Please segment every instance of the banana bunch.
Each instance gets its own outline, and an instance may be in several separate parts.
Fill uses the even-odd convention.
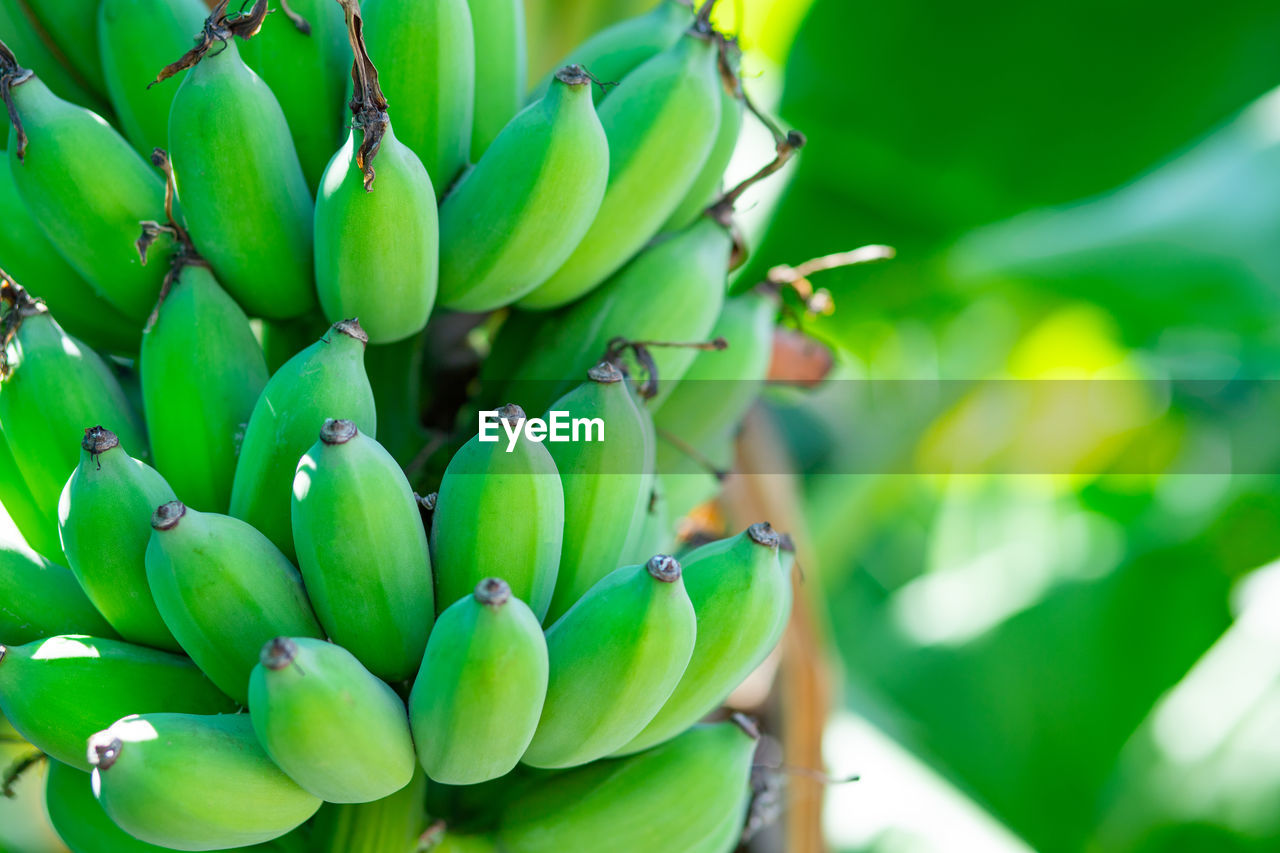
[[[0,1],[0,91],[8,121],[0,182],[0,713],[48,761],[47,814],[73,853],[175,850],[343,851],[727,851],[737,846],[749,806],[756,731],[746,719],[704,722],[778,644],[791,608],[791,561],[782,537],[765,522],[694,548],[677,539],[676,520],[716,494],[718,479],[690,459],[730,468],[735,429],[762,388],[780,308],[775,292],[729,295],[729,275],[747,251],[735,234],[732,208],[747,186],[779,169],[804,138],[776,132],[778,159],[727,191],[722,180],[750,105],[741,85],[737,44],[710,24],[713,4],[668,0],[591,38],[529,90],[520,0],[251,0]],[[474,354],[477,368],[459,382],[458,352]]]

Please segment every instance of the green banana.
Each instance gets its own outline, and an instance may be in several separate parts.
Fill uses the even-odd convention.
[[[362,433],[375,438],[377,420],[372,391],[361,364],[367,337],[355,319],[335,323],[320,340],[293,357],[274,374],[264,388],[250,416],[239,455],[231,495],[229,514],[248,522],[261,531],[292,560],[295,555],[291,523],[291,491],[298,461],[312,444],[326,418],[336,416],[353,420]]]
[[[565,515],[563,544],[555,591],[547,618],[552,623],[567,611],[589,588],[622,564],[620,560],[634,522],[646,506],[652,490],[653,448],[652,430],[649,419],[641,413],[621,370],[607,361],[589,369],[587,381],[551,405],[549,412],[566,412],[570,418],[598,418],[604,425],[603,441],[554,442],[548,447],[563,484]]]
[[[299,461],[292,491],[292,527],[301,573],[319,619],[331,639],[347,649],[378,677],[394,682],[411,678],[418,668],[431,631],[434,612],[432,576],[427,540],[412,489],[399,466],[378,442],[360,432],[351,420],[327,420],[320,430],[320,439]]]
[[[426,332],[393,344],[370,345],[366,348],[364,361],[379,417],[379,441],[403,468],[408,468],[427,442],[429,436],[422,422]]]
[[[727,227],[708,215],[685,229],[654,244],[584,299],[553,314],[514,313],[502,326],[481,374],[490,395],[515,393],[541,410],[576,384],[577,378],[599,360],[616,337],[640,341],[699,341],[707,338],[722,308],[733,239]],[[695,354],[694,349],[671,347],[652,352],[659,379],[658,401],[687,370]]]
[[[180,645],[223,692],[242,703],[247,699],[249,675],[257,662],[262,644],[276,635],[323,637],[323,631],[314,616],[297,570],[260,532],[236,518],[188,509],[176,500],[160,506],[152,516],[153,533],[145,555],[147,577],[159,611]]]
[[[68,65],[58,49],[46,42],[46,38],[28,15],[28,0],[0,0],[0,33],[5,41],[49,86],[58,96],[103,115],[107,114],[108,106],[104,97],[92,92],[88,83]]]
[[[618,755],[639,752],[674,737],[715,709],[764,659],[780,641],[791,607],[791,585],[779,562],[780,536],[766,523],[758,523],[734,537],[705,545],[688,554],[683,561],[685,586],[697,616],[698,633],[694,651],[680,683],[658,713],[638,735],[614,753]]]
[[[0,710],[24,738],[54,758],[86,771],[90,768],[85,753],[86,738],[126,714],[157,711],[212,713],[232,710],[235,706],[185,657],[120,641],[79,635],[58,635],[17,646],[0,646]]]
[[[201,511],[225,512],[229,505],[241,437],[260,394],[268,380],[266,360],[244,312],[221,287],[208,267],[196,261],[179,265],[144,334],[139,361],[143,400],[155,464],[184,502]]]
[[[543,707],[548,681],[548,651],[539,620],[524,602],[512,596],[509,584],[495,577],[480,581],[473,594],[460,599],[443,611],[429,642],[408,703],[418,757],[431,780],[450,785],[470,785],[498,778],[514,769],[532,740]]]
[[[0,329],[0,344],[5,347],[0,363],[0,427],[33,500],[44,511],[45,531],[40,540],[57,539],[57,510],[63,486],[79,461],[78,445],[86,426],[103,421],[113,424],[123,444],[142,454],[146,447],[142,427],[115,375],[100,356],[65,333],[40,302],[31,299],[24,289],[0,270],[0,298],[10,306]]]
[[[101,0],[97,10],[97,37],[106,89],[123,134],[143,158],[148,158],[154,148],[168,146],[168,118],[175,87],[147,87],[154,78],[157,69],[190,46],[209,11],[200,0]]]
[[[610,754],[634,738],[659,711],[682,677],[694,648],[697,630],[694,609],[684,588],[680,563],[673,557],[658,554],[642,566],[621,567],[596,584],[546,632],[550,669],[547,697],[534,738],[521,761],[540,768],[560,768],[584,764]]]
[[[269,376],[273,374],[290,359],[315,341],[330,326],[318,310],[300,318],[282,321],[262,320],[260,330],[261,343],[266,359]]]
[[[596,78],[607,83],[618,83],[645,61],[671,48],[695,21],[691,5],[683,0],[661,0],[646,14],[626,19],[599,31],[568,53],[560,65],[579,64],[589,69]],[[535,89],[535,97],[540,97],[550,84],[551,74]],[[608,88],[601,88],[596,97],[597,102],[606,96]]]
[[[154,506],[176,499],[173,490],[156,470],[129,456],[114,433],[98,425],[86,431],[81,442],[81,461],[68,480],[58,503],[59,532],[68,564],[91,601],[121,636],[132,642],[176,652],[182,651],[156,608],[147,580],[145,556],[152,530],[147,520]]]
[[[597,216],[577,248],[552,276],[520,300],[519,306],[539,311],[567,304],[589,292],[633,257],[656,233],[688,193],[710,153],[719,126],[720,90],[716,42],[709,30],[700,25],[686,32],[672,48],[645,62],[622,81],[617,92],[600,104],[599,117],[609,142],[610,173],[608,186]]]
[[[666,553],[673,549],[675,540],[675,529],[660,479],[655,478],[652,489],[642,509],[642,513],[633,522],[632,530],[620,559],[621,564],[627,565],[642,561],[645,553]]]
[[[706,467],[707,463],[724,472],[733,468],[734,433],[762,389],[769,368],[778,302],[773,296],[753,291],[728,299],[710,335],[727,341],[727,351],[698,352],[683,376],[653,414],[658,431],[669,440],[658,439],[656,466],[674,516],[681,517],[720,492],[721,483]],[[698,459],[688,454],[690,448],[697,452]]]
[[[45,802],[50,822],[58,835],[73,853],[165,853],[173,848],[157,846],[135,838],[115,824],[94,797],[91,774],[51,759],[46,777]],[[234,848],[241,853],[302,853],[301,840],[295,832],[274,841],[245,848]]]
[[[526,413],[517,405],[507,405],[496,411],[500,428],[489,425],[495,441],[481,441],[479,434],[468,441],[450,460],[441,483],[431,530],[432,555],[435,572],[437,613],[467,594],[484,578],[500,576],[509,584],[515,596],[529,605],[539,620],[544,619],[549,608],[561,554],[564,519],[563,487],[547,447],[524,436],[511,442],[503,431],[523,428]]]
[[[460,835],[449,832],[442,836],[436,844],[429,848],[430,853],[501,853],[500,849],[492,839],[486,836],[478,835]]]
[[[51,530],[46,522],[45,512],[32,495],[23,478],[19,467],[1,431],[0,433],[0,511],[0,515],[7,518],[27,545],[41,555],[51,560],[61,562],[65,560],[57,535],[56,523]]]
[[[423,331],[435,301],[438,278],[439,234],[435,190],[421,161],[394,133],[379,84],[379,76],[364,45],[361,14],[355,0],[343,0],[355,60],[351,76],[357,81],[351,107],[355,122],[349,136],[325,170],[315,208],[314,249],[318,293],[325,316],[333,322],[349,316],[359,316],[372,344],[385,344],[402,340]]]
[[[687,853],[729,853],[737,847],[750,797],[749,783],[757,735],[752,725],[736,720],[696,727],[658,748],[627,758],[602,761],[550,777],[529,788],[502,806],[497,837],[499,848],[507,853],[558,853],[562,851],[599,849],[600,839],[608,839],[608,848],[617,853],[651,853],[657,849]]]
[[[343,13],[333,0],[291,0],[283,13],[266,16],[259,33],[239,46],[245,63],[267,83],[275,95],[285,116],[308,185],[315,190],[335,148],[339,143],[344,120],[344,104],[350,55]]]
[[[94,290],[57,252],[26,208],[18,193],[6,155],[0,169],[0,209],[5,210],[5,227],[0,230],[0,264],[18,281],[38,283],[37,297],[43,300],[69,333],[96,348],[123,354],[136,353],[141,325],[121,313]]]
[[[688,226],[715,201],[725,173],[733,156],[744,121],[745,104],[740,77],[741,52],[736,42],[717,36],[722,43],[720,65],[720,122],[714,141],[700,170],[683,199],[661,227],[661,231],[676,231]]]
[[[390,687],[364,668],[349,651],[320,639],[277,637],[265,643],[249,680],[249,706],[254,732],[271,759],[304,789],[327,802],[366,803],[387,797],[409,785],[417,765],[405,704]]]
[[[123,138],[97,114],[56,97],[41,80],[19,66],[13,54],[0,41],[0,76],[7,91],[5,100],[17,122],[9,127],[8,158],[14,184],[29,214],[71,266],[93,286],[102,297],[139,324],[149,315],[165,275],[157,266],[144,266],[134,247],[139,221],[153,219],[163,210],[164,190],[160,179]]]
[[[398,113],[401,139],[419,157],[431,179],[438,197],[443,195],[469,162],[476,84],[476,61],[472,19],[466,0],[365,0],[362,11],[366,24],[366,42],[369,52],[383,63],[382,88],[391,104],[404,105]]]
[[[27,0],[20,5],[67,66],[100,98],[106,93],[97,36],[97,10],[100,0],[59,0],[55,2]]]
[[[426,794],[427,780],[420,769],[416,769],[413,780],[401,790],[377,802],[354,804],[326,804],[316,816],[313,835],[318,841],[314,853],[410,853],[415,850],[426,823],[423,805]]]
[[[609,144],[589,96],[591,80],[579,66],[561,68],[546,96],[520,113],[503,129],[474,168],[468,172],[441,205],[441,305],[459,311],[486,311],[510,303],[534,289],[559,268],[583,239],[600,208],[609,174]]]
[[[242,847],[267,841],[289,833],[315,814],[322,802],[298,786],[276,767],[258,743],[248,714],[195,715],[182,713],[149,713],[126,717],[90,737],[88,746],[94,794],[111,819],[131,836],[153,844],[181,850],[207,850]]]
[[[527,42],[524,0],[467,0],[474,31],[475,69],[475,102],[470,152],[472,161],[479,161],[487,148],[512,118],[521,110],[527,86]]]
[[[10,526],[4,512],[7,507],[0,507],[0,642],[15,645],[71,631],[90,631],[99,636],[114,638],[115,633],[89,600],[70,570],[49,561],[32,550],[14,527]]]
[[[312,198],[280,105],[266,83],[244,64],[231,37],[252,29],[265,13],[267,0],[257,0],[252,12],[228,20],[225,0],[221,0],[206,24],[199,45],[162,71],[156,81],[191,67],[174,94],[168,125],[169,148],[183,210],[199,253],[210,262],[220,282],[249,314],[274,319],[294,318],[310,310],[316,303],[312,272]]]

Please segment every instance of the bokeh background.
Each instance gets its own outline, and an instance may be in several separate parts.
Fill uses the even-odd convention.
[[[757,849],[892,853],[1261,853],[1280,849],[1280,566],[1280,384],[1280,222],[1280,88],[1280,4],[1226,0],[1210,5],[1164,0],[944,3],[937,0],[721,0],[720,22],[742,34],[748,91],[810,139],[796,163],[755,196],[744,218],[755,248],[744,282],[771,267],[875,242],[897,247],[896,260],[821,274],[835,310],[795,316],[794,324],[830,348],[836,365],[818,389],[771,388],[760,427],[794,474],[771,471],[767,493],[786,495],[803,529],[807,632],[818,642],[798,664],[822,687],[781,700],[823,704],[803,711],[826,719],[822,768],[802,756],[786,777],[783,822],[815,817],[814,799],[824,800],[823,841],[775,831],[762,836]],[[1055,433],[1065,405],[1054,393],[1023,394],[992,417],[985,385],[955,385],[920,430],[895,430],[902,408],[869,399],[868,388],[980,380],[1116,383],[1104,418]],[[528,0],[533,80],[589,31],[650,6],[652,0]],[[38,773],[20,780],[18,801],[0,800],[0,852],[60,850],[38,820]],[[742,175],[767,158],[768,136],[758,129],[744,140],[735,169]],[[1198,380],[1191,393],[1168,394],[1169,380]]]

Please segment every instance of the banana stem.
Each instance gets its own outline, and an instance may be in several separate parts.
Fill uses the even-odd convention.
[[[25,82],[35,76],[31,70],[21,67],[12,51],[4,42],[0,40],[0,98],[4,102],[10,123],[14,129],[16,140],[15,153],[21,163],[24,158],[28,139],[12,98],[12,88]]]
[[[305,36],[310,36],[312,31],[309,22],[300,14],[290,8],[288,0],[278,0],[281,9],[301,34]]]
[[[140,221],[141,233],[134,244],[143,265],[147,262],[148,251],[153,243],[162,235],[170,236],[177,244],[177,249],[171,258],[170,267],[163,280],[154,309],[148,320],[147,329],[155,322],[159,310],[181,272],[186,266],[197,266],[210,267],[209,263],[198,253],[186,229],[174,217],[174,200],[176,193],[176,182],[167,150],[157,147],[152,152],[151,161],[165,176],[165,195],[164,208],[166,219],[165,224],[150,220]]]
[[[674,447],[681,453],[714,477],[719,482],[724,482],[728,476],[730,472],[718,467],[707,457],[690,444],[667,430],[660,428],[656,428],[656,433],[661,439]]]
[[[376,175],[373,164],[383,137],[390,126],[386,100],[380,88],[377,70],[368,53],[363,36],[363,24],[358,0],[338,0],[345,13],[349,39],[354,55],[352,74],[354,89],[350,104],[355,126],[362,130],[363,140],[357,152],[357,164],[363,173],[366,192],[371,192]]]
[[[601,361],[614,364],[626,373],[626,369],[620,360],[623,353],[628,349],[632,351],[636,360],[646,375],[645,381],[636,388],[637,394],[643,399],[649,399],[657,395],[659,379],[657,365],[649,350],[654,347],[688,348],[702,350],[722,350],[728,348],[728,342],[721,337],[705,342],[633,341],[620,336],[610,340]]]
[[[47,312],[47,308],[42,300],[30,296],[26,290],[4,270],[0,268],[0,301],[8,304],[9,308],[0,322],[0,381],[7,379],[11,374],[12,370],[7,357],[8,347],[27,317]],[[3,656],[3,647],[0,647],[0,656]]]
[[[198,64],[216,44],[226,42],[235,37],[247,40],[258,33],[269,11],[268,0],[256,0],[252,8],[247,12],[228,15],[227,8],[229,0],[218,0],[198,35],[196,45],[176,61],[164,67],[158,74],[155,80],[148,84],[148,88]]]
[[[792,129],[780,138],[776,137],[776,151],[774,159],[750,176],[728,191],[707,209],[707,214],[728,227],[730,223],[735,204],[748,189],[777,172],[791,160],[797,151],[804,147],[807,141],[803,133]]]
[[[815,314],[831,314],[834,308],[830,293],[824,289],[815,289],[809,278],[815,273],[894,258],[897,252],[892,246],[872,244],[847,251],[816,257],[796,266],[778,265],[768,270],[765,280],[756,285],[763,291],[777,293],[788,287],[798,295],[809,312]]]
[[[16,794],[12,787],[18,780],[23,773],[46,757],[43,752],[36,751],[18,760],[7,769],[0,784],[0,795],[10,799],[14,798]]]
[[[709,31],[710,27],[710,17],[718,0],[705,0],[701,7],[699,7],[695,17],[695,28],[703,32]]]

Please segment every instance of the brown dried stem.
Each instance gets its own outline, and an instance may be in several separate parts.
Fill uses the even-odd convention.
[[[386,100],[379,86],[377,70],[368,53],[363,36],[363,24],[358,0],[338,0],[345,13],[349,39],[355,57],[352,68],[353,96],[350,102],[354,125],[362,130],[363,142],[357,152],[357,165],[363,173],[366,192],[371,192],[376,175],[373,164],[383,137],[390,126]]]
[[[197,36],[197,44],[176,61],[164,67],[150,84],[148,88],[198,64],[216,44],[224,43],[235,37],[247,40],[258,33],[269,11],[268,0],[257,0],[248,12],[227,14],[228,0],[219,0]]]
[[[3,101],[16,138],[15,153],[20,161],[24,160],[28,139],[12,98],[12,88],[34,78],[32,70],[21,67],[12,51],[4,42],[0,40],[0,97]]]

